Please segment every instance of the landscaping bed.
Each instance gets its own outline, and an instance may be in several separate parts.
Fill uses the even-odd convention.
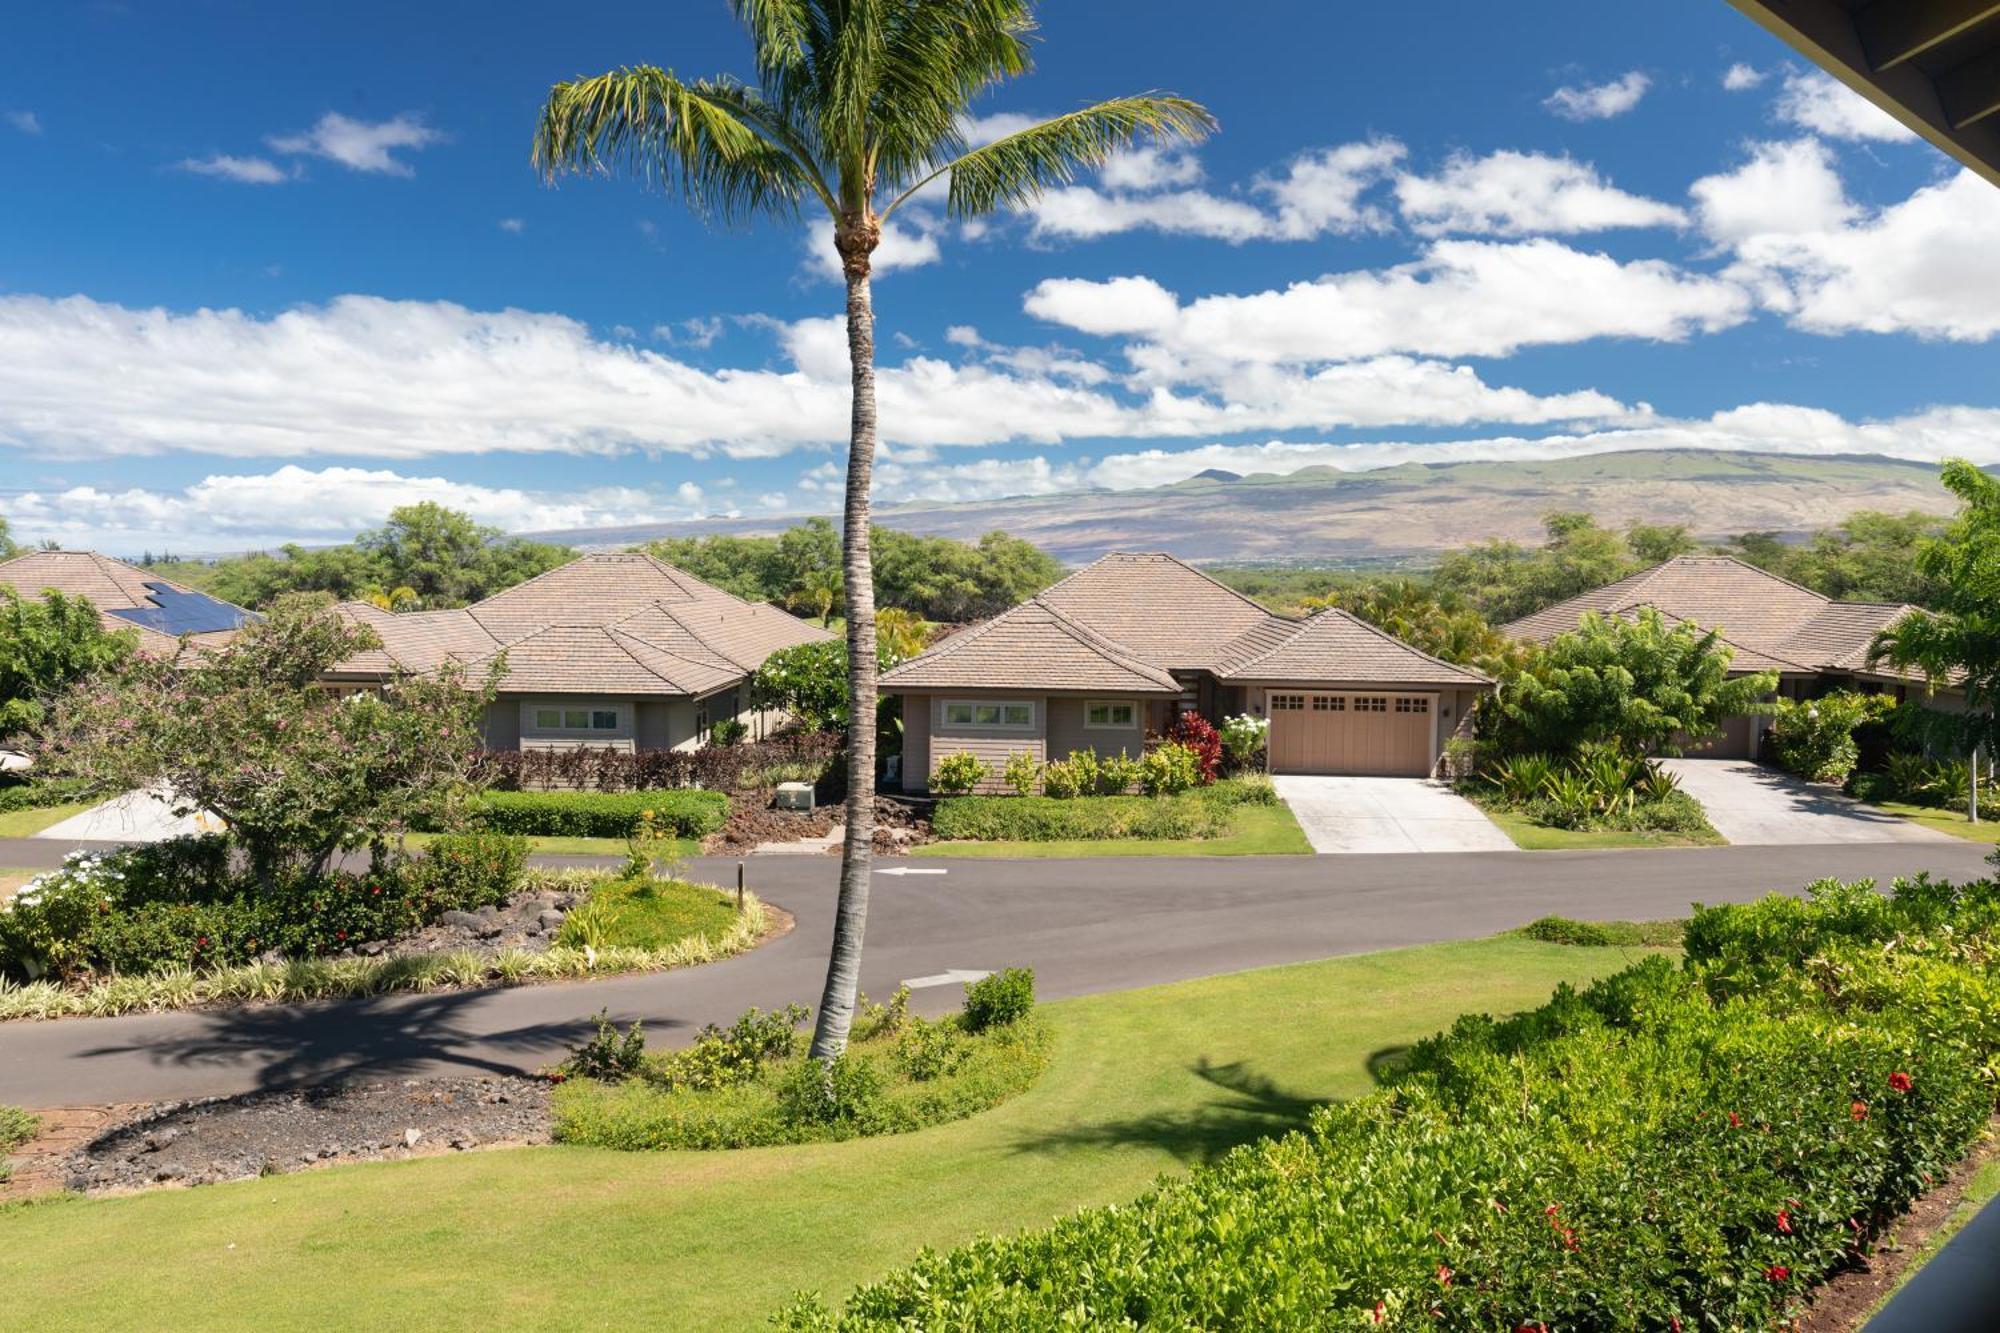
[[[936,844],[925,848],[925,854],[1004,856],[1008,855],[1253,854],[1310,852],[1309,844],[1266,777],[1231,778],[1168,796],[957,796],[938,800],[929,820]]]
[[[1701,804],[1679,788],[1676,778],[1650,758],[1602,745],[1586,745],[1567,755],[1528,752],[1482,762],[1454,785],[1458,792],[1476,804],[1524,850],[1565,850],[1591,848],[1723,845],[1725,841],[1709,822]]]
[[[128,1190],[159,1184],[199,1185],[341,1163],[459,1151],[485,1146],[540,1143],[549,1140],[549,1085],[546,1078],[487,1076],[476,1078],[360,1081],[333,1086],[154,1104],[136,1109],[71,1155],[64,1164],[65,1186],[78,1191]]]

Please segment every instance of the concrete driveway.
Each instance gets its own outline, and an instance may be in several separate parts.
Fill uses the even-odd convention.
[[[1827,787],[1808,784],[1775,769],[1745,760],[1677,758],[1663,760],[1661,765],[1679,777],[1683,790],[1703,805],[1713,826],[1732,844],[1753,845],[1955,841],[1949,835],[1875,809]]]
[[[1284,775],[1273,778],[1279,794],[1291,809],[1316,853],[1421,853],[1515,851],[1517,846],[1474,805],[1440,782],[1411,778],[1348,776]]]

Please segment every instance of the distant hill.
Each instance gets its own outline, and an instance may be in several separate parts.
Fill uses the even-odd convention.
[[[1930,464],[1872,456],[1809,457],[1712,451],[1677,450],[1610,453],[1560,460],[1411,464],[1360,472],[1317,467],[1287,474],[1238,475],[1215,469],[1172,485],[1131,491],[1101,491],[956,504],[909,504],[880,510],[883,525],[919,533],[972,538],[997,528],[1034,541],[1069,562],[1084,562],[1112,549],[1163,550],[1199,562],[1378,564],[1422,561],[1442,551],[1489,538],[1539,542],[1542,516],[1555,509],[1589,510],[1607,525],[1684,523],[1704,539],[1757,530],[1800,533],[1832,524],[1858,509],[1951,513],[1955,505]],[[581,546],[626,545],[660,536],[713,532],[773,532],[796,520],[794,515],[535,534]]]

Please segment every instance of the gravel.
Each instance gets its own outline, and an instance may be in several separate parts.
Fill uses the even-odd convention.
[[[366,943],[351,952],[372,956],[464,951],[490,956],[511,948],[541,953],[552,945],[566,915],[585,895],[528,888],[511,896],[504,905],[483,907],[474,912],[448,911],[435,923],[396,941]]]
[[[481,1078],[361,1081],[307,1089],[255,1093],[235,1097],[159,1103],[139,1108],[69,1157],[64,1181],[71,1190],[127,1190],[165,1184],[203,1184],[349,1161],[391,1159],[468,1150],[484,1146],[546,1143],[550,1138],[549,1083],[539,1078],[494,1076]]]

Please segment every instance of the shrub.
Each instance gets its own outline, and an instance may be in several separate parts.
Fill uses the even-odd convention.
[[[970,1053],[957,1024],[948,1020],[934,1022],[913,1016],[903,1027],[896,1037],[895,1058],[904,1075],[914,1082],[931,1082],[948,1076],[962,1066]]]
[[[1810,781],[1843,783],[1856,766],[1860,753],[1854,732],[1864,723],[1882,719],[1896,707],[1891,697],[1841,690],[1809,701],[1778,699],[1770,731],[1771,755],[1782,768]]]
[[[782,710],[794,717],[808,730],[817,731],[846,726],[849,702],[848,697],[846,644],[835,638],[785,647],[770,654],[752,676],[749,695],[759,707]]]
[[[1148,796],[1171,796],[1190,790],[1202,781],[1201,761],[1196,752],[1187,746],[1174,741],[1166,741],[1150,751],[1140,760],[1138,780],[1141,791]]]
[[[1265,750],[1270,724],[1268,719],[1250,714],[1242,714],[1226,718],[1218,732],[1224,754],[1231,768],[1238,771],[1255,766],[1257,759]]]
[[[1037,794],[1041,785],[1043,766],[1031,753],[1023,751],[1011,752],[1002,772],[1003,781],[1019,795],[1025,797]]]
[[[41,809],[88,800],[94,793],[90,783],[79,779],[41,779],[18,782],[0,782],[0,813],[31,809]]]
[[[728,798],[720,792],[697,790],[598,792],[578,791],[488,792],[473,805],[470,816],[479,826],[496,832],[534,836],[628,837],[643,814],[651,812],[655,829],[669,836],[697,839],[719,830],[728,816]]]
[[[645,1040],[640,1022],[635,1020],[622,1038],[608,1017],[608,1009],[601,1009],[594,1018],[595,1033],[573,1050],[571,1056],[557,1068],[565,1076],[593,1078],[604,1082],[618,1082],[639,1073],[644,1063]]]
[[[938,801],[931,818],[933,835],[944,840],[1007,841],[1092,841],[1112,839],[1191,839],[1221,836],[1229,830],[1228,806],[1189,795],[1175,798],[1121,797],[952,797]]]
[[[976,1034],[985,1032],[992,1028],[1013,1024],[1027,1017],[1034,1007],[1034,974],[1032,968],[1007,968],[966,984],[963,1017],[967,1030]]]
[[[726,748],[737,746],[745,740],[748,734],[748,725],[738,718],[724,718],[714,722],[710,725],[708,744],[713,747]]]
[[[40,1122],[38,1117],[16,1106],[0,1104],[0,1185],[11,1178],[11,1165],[7,1159],[8,1153],[32,1140],[39,1130]]]
[[[692,787],[718,791],[773,785],[766,775],[783,769],[783,780],[817,780],[842,752],[844,741],[837,732],[791,732],[764,740],[723,747],[712,745],[693,750],[616,750],[607,746],[482,752],[472,765],[475,779],[492,790],[510,791],[563,789],[605,791],[665,790]]]
[[[526,865],[527,845],[522,837],[479,831],[437,835],[421,855],[408,863],[403,873],[410,890],[426,904],[426,914],[452,909],[467,911],[503,904],[521,884]]]
[[[959,751],[944,755],[938,761],[930,783],[932,788],[944,795],[964,795],[972,791],[990,776],[990,766],[969,751]]]
[[[1067,800],[1095,792],[1098,775],[1097,759],[1094,751],[1074,751],[1067,759],[1049,762],[1043,770],[1043,793],[1050,798]]]
[[[1683,966],[1654,956],[1577,992],[1563,986],[1543,1007],[1505,1020],[1473,1015],[1418,1045],[1378,1094],[1316,1110],[1306,1130],[1244,1146],[1125,1205],[1082,1210],[1039,1230],[923,1254],[901,1270],[852,1294],[839,1314],[808,1296],[781,1313],[778,1324],[795,1329],[1169,1326],[1299,1330],[1351,1326],[1389,1329],[1770,1328],[1793,1318],[1811,1285],[1840,1270],[1976,1140],[1993,1107],[1986,1067],[2000,1048],[2000,1003],[1980,944],[1995,929],[1994,885],[1962,892],[1916,880],[1871,905],[1872,886],[1817,886],[1811,903],[1782,900],[1695,914]]]
[[[882,1075],[873,1063],[848,1052],[828,1061],[802,1059],[788,1069],[777,1087],[777,1102],[781,1115],[793,1124],[803,1126],[857,1125],[874,1107],[882,1092]]]
[[[1533,753],[1514,756],[1501,761],[1491,770],[1490,780],[1495,790],[1509,802],[1522,803],[1538,799],[1557,770],[1555,759],[1547,754]]]
[[[1201,794],[1203,799],[1227,807],[1246,805],[1273,806],[1281,803],[1275,784],[1268,774],[1252,772],[1221,780]]]
[[[1216,728],[1197,712],[1183,711],[1168,732],[1167,739],[1188,749],[1195,758],[1199,782],[1204,785],[1214,782],[1219,774],[1223,751],[1223,742]]]
[[[1139,780],[1141,773],[1141,761],[1130,757],[1121,751],[1117,754],[1098,758],[1093,791],[1099,796],[1114,796],[1126,794]]]
[[[662,1059],[648,1074],[650,1080],[663,1088],[705,1091],[735,1086],[758,1078],[770,1064],[796,1056],[803,1035],[797,1030],[809,1013],[803,1005],[793,1004],[767,1014],[751,1007],[726,1030],[714,1024],[706,1025],[689,1046]]]

